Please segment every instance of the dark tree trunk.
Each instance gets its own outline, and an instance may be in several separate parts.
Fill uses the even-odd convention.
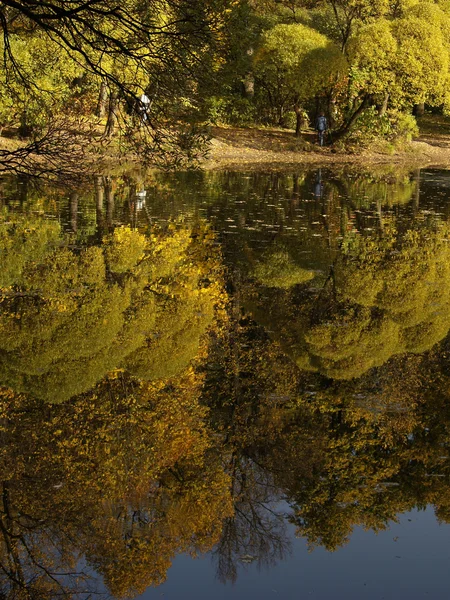
[[[363,110],[369,106],[369,96],[365,96],[361,103],[346,121],[340,129],[334,133],[334,139],[337,140],[343,137],[351,128],[351,127],[357,118],[363,111]]]
[[[316,96],[315,99],[315,112],[314,119],[315,121],[322,111],[321,110],[321,104],[319,96]]]
[[[283,105],[278,108],[278,125],[281,126],[283,125],[284,109]]]
[[[106,81],[102,79],[100,86],[97,104],[95,114],[97,117],[102,118],[106,115],[107,95],[108,90]]]
[[[384,116],[387,110],[389,98],[389,94],[390,93],[386,92],[383,102],[379,107],[378,112],[378,113],[380,117]]]
[[[25,138],[30,137],[30,136],[32,132],[32,128],[29,123],[27,109],[25,108],[22,112],[20,118],[20,124],[18,132],[20,137]]]
[[[296,137],[300,137],[302,127],[303,123],[303,116],[301,107],[299,105],[295,105],[294,108],[296,115],[296,122],[295,135]]]
[[[75,233],[77,232],[78,220],[78,203],[79,197],[78,193],[74,191],[70,195],[69,201],[70,217],[71,230]]]
[[[334,128],[334,127],[336,123],[336,101],[332,94],[330,94],[327,99],[327,107],[328,121],[328,125],[330,129]]]
[[[413,115],[417,117],[420,117],[424,115],[425,109],[425,104],[423,103],[419,103],[413,106]]]
[[[111,138],[114,133],[115,129],[118,119],[118,92],[114,90],[111,90],[110,95],[108,109],[108,116],[104,134],[106,138]]]

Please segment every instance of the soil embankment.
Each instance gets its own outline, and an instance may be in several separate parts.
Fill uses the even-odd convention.
[[[367,165],[374,164],[400,164],[420,167],[431,166],[450,167],[450,123],[446,118],[424,121],[420,136],[400,151],[385,153],[368,149],[350,152],[339,151],[332,146],[320,147],[315,143],[315,134],[311,131],[304,133],[301,138],[295,138],[293,132],[280,129],[244,128],[230,128],[214,127],[211,131],[211,147],[203,166],[207,169],[253,169],[257,168],[276,169],[298,165],[319,165],[334,164],[338,165],[355,164]]]
[[[201,162],[201,167],[207,170],[279,170],[299,167],[335,165],[361,167],[396,165],[410,168],[435,167],[450,168],[450,117],[426,115],[420,119],[420,136],[399,151],[385,145],[386,151],[375,150],[375,146],[365,149],[341,150],[330,144],[322,148],[317,145],[315,131],[303,131],[301,138],[296,138],[291,130],[275,128],[260,128],[212,127],[210,145],[206,156]],[[89,130],[88,142],[80,142],[84,134],[83,130],[74,133],[69,143],[53,147],[49,144],[50,155],[24,151],[30,142],[17,138],[17,132],[13,130],[0,136],[0,172],[17,172],[41,175],[68,174],[110,172],[118,167],[135,168],[139,162],[138,155],[121,151],[117,140],[105,141],[100,131]]]

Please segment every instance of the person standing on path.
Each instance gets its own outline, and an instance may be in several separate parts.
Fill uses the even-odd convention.
[[[140,97],[139,99],[138,110],[141,117],[141,121],[144,125],[147,122],[148,118],[148,113],[150,106],[150,100],[144,92]]]
[[[317,118],[316,120],[316,124],[315,129],[316,129],[318,133],[318,137],[319,145],[322,146],[324,145],[324,141],[325,133],[328,129],[327,120],[323,112],[321,112]]]

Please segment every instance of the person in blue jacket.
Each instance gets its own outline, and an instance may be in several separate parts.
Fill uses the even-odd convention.
[[[328,127],[327,120],[323,112],[321,112],[317,118],[316,120],[316,124],[315,129],[316,129],[318,133],[318,137],[319,145],[322,146],[324,145],[324,139],[326,130],[327,131]]]

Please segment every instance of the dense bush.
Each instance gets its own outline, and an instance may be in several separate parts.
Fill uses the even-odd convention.
[[[418,129],[415,117],[411,114],[404,113],[397,110],[389,110],[383,115],[379,115],[375,105],[366,109],[355,121],[345,140],[347,143],[356,144],[361,147],[368,147],[383,140],[395,146],[410,142],[412,138],[418,134]]]
[[[255,121],[257,117],[257,111],[255,105],[248,99],[236,96],[212,96],[205,101],[203,112],[206,121],[211,124],[217,125],[222,124],[227,125],[244,126],[249,125]]]

